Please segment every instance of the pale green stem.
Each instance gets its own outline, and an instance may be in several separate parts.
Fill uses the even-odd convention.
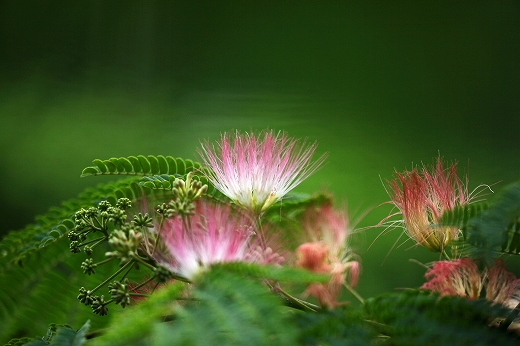
[[[364,304],[364,300],[351,286],[346,283],[344,283],[345,288],[357,299],[362,303],[360,304]]]
[[[117,270],[117,271],[91,291],[91,293],[93,293],[95,292],[106,284],[118,275],[124,270],[128,267],[134,264],[134,261],[132,260],[128,262],[124,265],[124,266]]]

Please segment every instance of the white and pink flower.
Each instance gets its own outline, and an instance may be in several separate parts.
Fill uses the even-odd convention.
[[[282,132],[276,133],[272,131],[264,131],[258,135],[236,131],[235,135],[224,133],[216,147],[206,142],[202,143],[202,148],[199,152],[205,165],[210,168],[207,178],[217,189],[239,205],[257,213],[262,213],[279,200],[287,193],[316,171],[326,158],[325,154],[312,163],[311,159],[317,147],[316,142],[308,145],[305,140],[301,143]]]
[[[254,223],[251,218],[244,213],[232,209],[229,205],[221,204],[217,205],[204,200],[196,200],[194,214],[186,218],[177,217],[166,219],[162,226],[160,234],[164,242],[165,253],[156,256],[157,260],[176,274],[191,280],[214,263],[234,262],[238,261],[245,262],[270,262],[263,257],[250,255],[254,253],[268,251],[268,247],[262,241],[260,236],[254,229]]]

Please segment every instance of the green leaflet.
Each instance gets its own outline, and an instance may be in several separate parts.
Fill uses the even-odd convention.
[[[199,171],[203,169],[200,164],[189,159],[175,158],[168,156],[157,155],[157,156],[150,155],[146,156],[142,155],[134,156],[106,159],[104,160],[96,159],[92,161],[94,165],[85,168],[82,172],[81,177],[97,175],[134,175],[143,176],[166,175],[176,175],[174,174],[184,175],[191,171]]]
[[[50,345],[53,346],[82,346],[87,342],[85,335],[88,331],[90,327],[90,322],[88,319],[87,322],[77,331],[71,328],[63,327],[58,328],[57,332],[52,339]]]

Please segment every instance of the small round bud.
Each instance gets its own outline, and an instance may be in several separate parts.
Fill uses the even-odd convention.
[[[99,202],[98,207],[99,211],[106,211],[109,207],[113,207],[112,206],[107,200],[102,200],[104,201]]]
[[[166,268],[163,266],[159,265],[155,268],[154,273],[154,278],[157,282],[158,283],[164,283],[167,281],[172,278],[172,273]]]
[[[77,241],[72,241],[69,247],[71,252],[73,253],[77,253],[81,252],[80,245],[81,244]]]
[[[128,305],[129,305],[131,301],[128,286],[126,283],[127,281],[126,279],[124,284],[118,281],[115,281],[109,285],[109,292],[111,295],[113,301],[117,304],[119,304],[124,308]]]
[[[93,251],[92,247],[87,245],[88,246],[84,246],[84,251],[87,256],[88,256],[92,255]]]
[[[116,204],[116,207],[122,210],[126,210],[130,208],[131,208],[131,201],[127,198],[119,198]]]
[[[86,212],[85,215],[90,218],[93,217],[97,216],[98,212],[98,209],[94,207],[90,207]]]
[[[83,287],[82,286],[79,290],[80,293],[79,294],[77,297],[78,300],[80,300],[80,302],[88,306],[92,304],[93,300],[91,295],[91,291],[89,290],[87,290]]]
[[[95,273],[95,269],[97,265],[98,264],[93,263],[93,259],[91,258],[89,258],[82,262],[81,267],[84,273],[88,275],[94,274]]]
[[[102,295],[101,297],[97,296],[94,297],[91,306],[93,312],[101,316],[105,316],[108,312],[108,308],[106,306],[107,303],[104,300],[104,296]]]
[[[133,224],[139,227],[144,227],[151,228],[155,225],[153,225],[153,220],[147,213],[143,215],[140,213],[136,215],[134,215],[132,222]]]
[[[72,230],[67,234],[67,238],[68,236],[69,240],[74,241],[78,240],[78,236],[76,232]]]

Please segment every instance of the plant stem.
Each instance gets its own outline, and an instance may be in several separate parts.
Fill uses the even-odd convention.
[[[136,262],[133,260],[131,260],[124,265],[124,266],[117,270],[117,271],[91,291],[91,294],[95,292],[106,284],[128,267],[134,264]]]
[[[346,283],[344,283],[345,288],[357,299],[362,303],[360,304],[364,304],[364,300],[351,286]]]

